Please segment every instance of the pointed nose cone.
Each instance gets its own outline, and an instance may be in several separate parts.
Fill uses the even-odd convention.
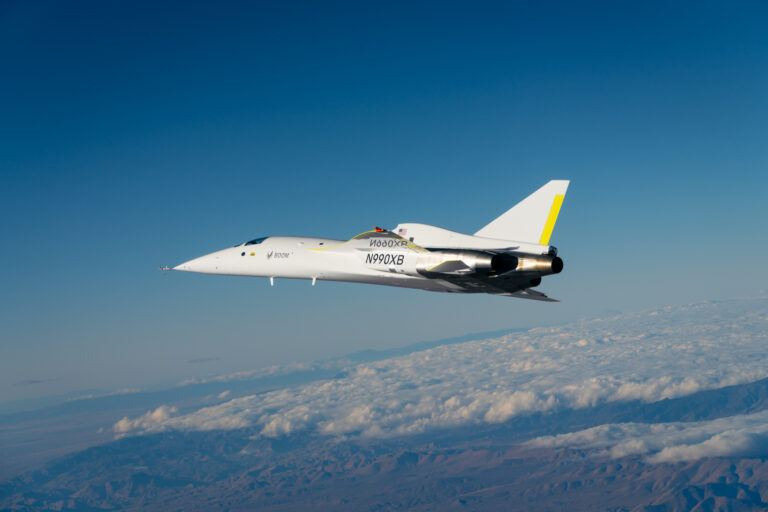
[[[199,257],[176,266],[171,270],[180,271],[195,272],[199,272],[202,267],[202,260],[204,260],[204,257]]]
[[[206,255],[188,261],[174,267],[173,270],[179,271],[203,273],[219,273],[220,259],[218,253],[213,253]]]

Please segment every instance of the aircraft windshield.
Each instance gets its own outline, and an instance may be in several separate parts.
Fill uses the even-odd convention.
[[[251,240],[245,243],[246,246],[251,245],[259,244],[261,243],[269,237],[263,237],[261,238],[256,238],[258,239]]]

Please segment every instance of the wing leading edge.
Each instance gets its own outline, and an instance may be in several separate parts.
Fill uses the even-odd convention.
[[[516,292],[507,294],[503,294],[501,295],[506,296],[518,298],[532,300],[547,302],[559,302],[559,300],[548,297],[546,294],[531,289],[527,289]]]

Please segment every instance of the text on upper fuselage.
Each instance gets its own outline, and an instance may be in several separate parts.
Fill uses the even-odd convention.
[[[269,260],[274,258],[275,259],[283,259],[291,257],[289,252],[283,252],[271,251],[267,253],[267,259]]]
[[[374,238],[369,240],[369,247],[379,247],[386,248],[403,247],[407,247],[408,242],[405,240]]]

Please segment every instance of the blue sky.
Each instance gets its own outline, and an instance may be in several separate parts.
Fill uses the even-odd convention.
[[[635,5],[603,3],[521,5],[513,3],[291,4],[226,5],[17,2],[0,7],[0,153],[2,233],[0,307],[0,402],[78,390],[167,385],[189,377],[334,356],[360,349],[385,348],[472,332],[558,323],[617,311],[763,293],[768,281],[764,263],[768,189],[768,36],[764,29],[768,11],[763,3],[646,3]],[[551,305],[489,297],[457,296],[359,285],[279,281],[273,290],[264,280],[160,273],[156,269],[260,235],[311,235],[346,238],[377,225],[393,227],[399,222],[423,222],[465,232],[476,230],[551,178],[573,180],[552,239],[566,262],[564,273],[546,280],[540,288],[564,302]]]

